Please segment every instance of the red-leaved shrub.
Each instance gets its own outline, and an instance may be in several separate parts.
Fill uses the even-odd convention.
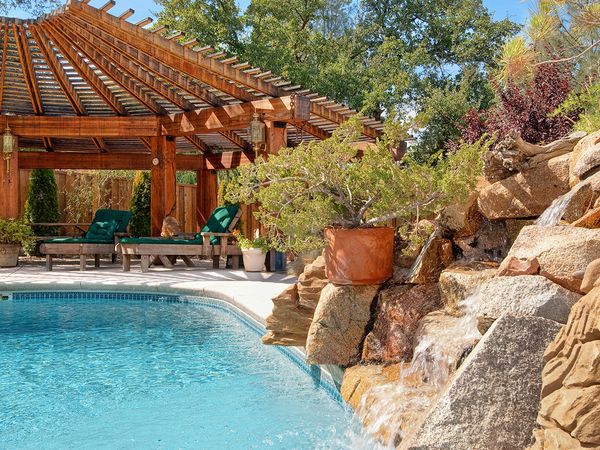
[[[569,133],[578,116],[578,112],[571,112],[567,114],[553,114],[556,109],[564,102],[571,88],[570,83],[571,78],[570,71],[565,68],[555,64],[546,64],[537,67],[531,80],[524,86],[512,83],[507,86],[500,86],[498,82],[493,82],[496,93],[497,101],[492,108],[486,111],[471,110],[464,115],[458,125],[463,140],[469,143],[475,142],[485,133],[496,134],[501,138],[514,131],[518,132],[525,141],[532,143],[548,143],[560,138]]]

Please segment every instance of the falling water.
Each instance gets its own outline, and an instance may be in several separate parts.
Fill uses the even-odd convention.
[[[545,226],[553,226],[557,225],[575,196],[582,188],[590,183],[591,179],[585,179],[576,184],[569,192],[555,199],[552,203],[542,214],[536,221],[536,225]]]
[[[364,394],[356,413],[365,427],[366,433],[377,436],[387,448],[395,448],[405,436],[408,427],[414,428],[428,408],[432,405],[448,382],[452,373],[458,365],[466,350],[471,348],[482,336],[477,329],[476,311],[477,293],[462,301],[461,308],[464,314],[461,318],[456,318],[453,326],[438,327],[441,332],[430,335],[421,326],[417,333],[417,343],[411,363],[405,366],[398,381],[374,387]]]
[[[435,230],[429,237],[425,244],[423,246],[419,254],[415,260],[411,267],[408,275],[406,280],[411,280],[416,274],[426,253],[436,237],[438,237],[438,230]]]

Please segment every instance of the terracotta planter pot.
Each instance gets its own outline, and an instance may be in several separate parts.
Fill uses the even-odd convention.
[[[393,266],[394,229],[385,227],[379,228],[367,228],[353,229],[331,228],[325,230],[325,237],[328,243],[325,250],[326,273],[329,280],[334,283],[344,285],[362,285],[381,284],[392,276]]]
[[[16,267],[18,264],[18,258],[21,247],[19,244],[0,244],[0,267]]]
[[[265,254],[262,249],[258,248],[251,248],[249,249],[242,249],[242,253],[245,271],[250,272],[260,272],[264,270],[265,264]]]

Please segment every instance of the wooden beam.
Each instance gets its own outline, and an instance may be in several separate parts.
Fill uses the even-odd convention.
[[[61,117],[39,116],[3,116],[8,117],[8,121],[13,133],[21,137],[36,138],[46,137],[63,138],[91,138],[95,137],[106,138],[126,138],[146,136],[156,136],[160,134],[159,118],[154,116],[132,117],[95,117],[85,116]]]
[[[196,213],[198,226],[201,227],[206,224],[212,212],[217,206],[218,185],[216,172],[211,170],[198,170],[196,173],[197,177],[196,200]]]
[[[70,14],[85,16],[87,21],[128,43],[132,46],[162,60],[172,67],[241,100],[252,101],[253,94],[237,86],[240,84],[260,93],[275,97],[289,95],[288,91],[254,75],[179,45],[173,42],[152,34],[147,30],[128,23],[124,23],[116,18],[86,5],[78,4],[66,12],[65,17]],[[331,121],[337,124],[341,124],[348,120],[352,115],[338,113],[315,102],[310,103],[310,113]],[[360,131],[366,136],[373,138],[380,137],[381,132],[363,124]],[[234,83],[227,82],[226,80],[234,81]],[[306,128],[307,133],[312,129]]]
[[[0,112],[4,111],[3,110],[3,105],[4,89],[6,74],[7,48],[8,50],[8,32],[9,34],[8,22],[4,23],[3,36],[3,49],[2,56],[3,54],[0,70]]]
[[[216,108],[208,108],[201,110],[170,115],[161,118],[161,133],[165,135],[181,136],[211,133],[239,129],[247,127],[255,113],[259,113],[264,120],[291,122],[306,120],[306,111],[305,107],[308,101],[305,97],[295,97],[289,96],[280,98],[259,100]]]
[[[19,197],[20,190],[19,189],[19,152],[14,151],[8,165],[5,160],[0,159],[0,217],[5,218],[15,218],[19,217],[20,202]]]
[[[175,155],[176,147],[174,138],[169,136],[159,136],[149,138],[149,144],[151,148],[151,154],[152,158],[158,161],[158,164],[153,164],[151,170],[151,228],[152,236],[158,236],[160,235],[164,218],[174,213],[176,208],[176,164]]]
[[[95,153],[73,152],[19,152],[19,159],[20,169],[56,169],[87,170],[150,170],[152,166],[152,157],[150,153],[127,153],[123,152]],[[225,170],[235,168],[241,165],[250,163],[254,161],[254,154],[250,152],[223,152],[225,153],[208,154],[204,157],[200,155],[176,154],[176,170],[193,171],[205,169],[212,170]]]
[[[50,37],[55,45],[69,62],[72,67],[77,71],[82,78],[114,112],[120,115],[126,115],[127,113],[123,105],[108,88],[96,73],[84,62],[82,57],[71,47],[71,44],[65,41],[57,30],[49,21],[45,21],[41,27]]]

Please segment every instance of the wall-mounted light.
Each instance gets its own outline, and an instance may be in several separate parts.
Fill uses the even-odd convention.
[[[7,122],[4,132],[2,140],[2,156],[6,163],[6,170],[8,179],[10,182],[11,172],[11,161],[13,154],[16,150],[17,144],[17,138],[12,133]]]
[[[248,131],[250,139],[255,151],[258,153],[262,150],[266,149],[265,137],[266,133],[266,127],[264,123],[260,120],[259,114],[255,112],[253,116],[252,121],[250,122]]]

